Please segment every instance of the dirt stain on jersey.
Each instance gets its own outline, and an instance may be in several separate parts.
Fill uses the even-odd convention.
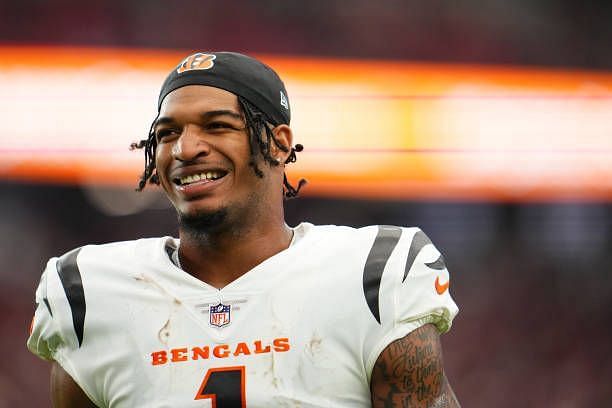
[[[319,336],[317,332],[315,331],[306,346],[306,351],[313,357],[314,357],[322,351],[322,343],[323,339]]]
[[[137,275],[139,276],[134,276],[134,280],[148,284],[152,286],[162,293],[166,296],[173,300],[176,305],[182,305],[181,299],[180,300],[170,293],[161,285],[149,276],[144,274]]]
[[[265,369],[259,372],[259,373],[265,381],[269,382],[272,388],[276,390],[279,390],[283,388],[283,379],[282,374],[278,372],[277,363],[277,359],[281,357],[279,354],[282,351],[272,350],[272,352],[266,355],[267,357],[267,362],[269,363]]]
[[[170,318],[168,318],[168,319],[159,331],[158,334],[158,338],[162,344],[168,346],[168,340],[170,336]]]
[[[168,342],[171,334],[171,321],[178,307],[182,306],[182,301],[180,300],[170,293],[161,285],[149,276],[144,274],[139,274],[141,275],[134,276],[134,280],[147,284],[151,286],[160,292],[171,301],[170,310],[169,315],[165,323],[158,332],[158,338],[160,342],[166,346],[168,346]]]
[[[291,408],[303,408],[302,401],[289,397],[283,396],[281,397],[274,397],[274,407]]]
[[[271,353],[268,357],[269,365],[262,373],[263,378],[269,378],[271,385],[274,389],[278,389],[279,383],[278,379],[276,378],[275,369],[275,353]]]
[[[279,379],[277,378],[276,371],[275,367],[276,363],[275,359],[276,353],[273,352],[271,355],[271,366],[272,384],[273,388],[278,389],[279,387]]]

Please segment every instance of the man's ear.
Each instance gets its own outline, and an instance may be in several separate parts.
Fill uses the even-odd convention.
[[[277,126],[272,130],[276,139],[280,145],[284,146],[286,151],[284,151],[273,143],[270,149],[271,156],[279,160],[280,164],[284,164],[290,154],[293,141],[293,136],[291,128],[287,124],[282,124]]]

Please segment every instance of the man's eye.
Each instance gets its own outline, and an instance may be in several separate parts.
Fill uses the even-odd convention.
[[[163,129],[156,131],[155,136],[158,141],[159,141],[176,133],[174,130],[170,129]]]
[[[212,122],[206,125],[206,129],[211,130],[231,129],[235,128],[234,127],[226,123],[220,122]]]

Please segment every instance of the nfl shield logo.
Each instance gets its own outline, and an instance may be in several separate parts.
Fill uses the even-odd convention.
[[[225,305],[220,303],[217,305],[210,305],[210,325],[218,327],[222,327],[230,323],[230,317],[231,305]]]

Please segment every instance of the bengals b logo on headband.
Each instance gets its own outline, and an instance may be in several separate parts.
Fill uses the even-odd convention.
[[[214,54],[196,53],[185,58],[178,66],[176,70],[178,74],[188,71],[195,70],[206,70],[212,68],[214,65],[214,61],[216,57]]]

